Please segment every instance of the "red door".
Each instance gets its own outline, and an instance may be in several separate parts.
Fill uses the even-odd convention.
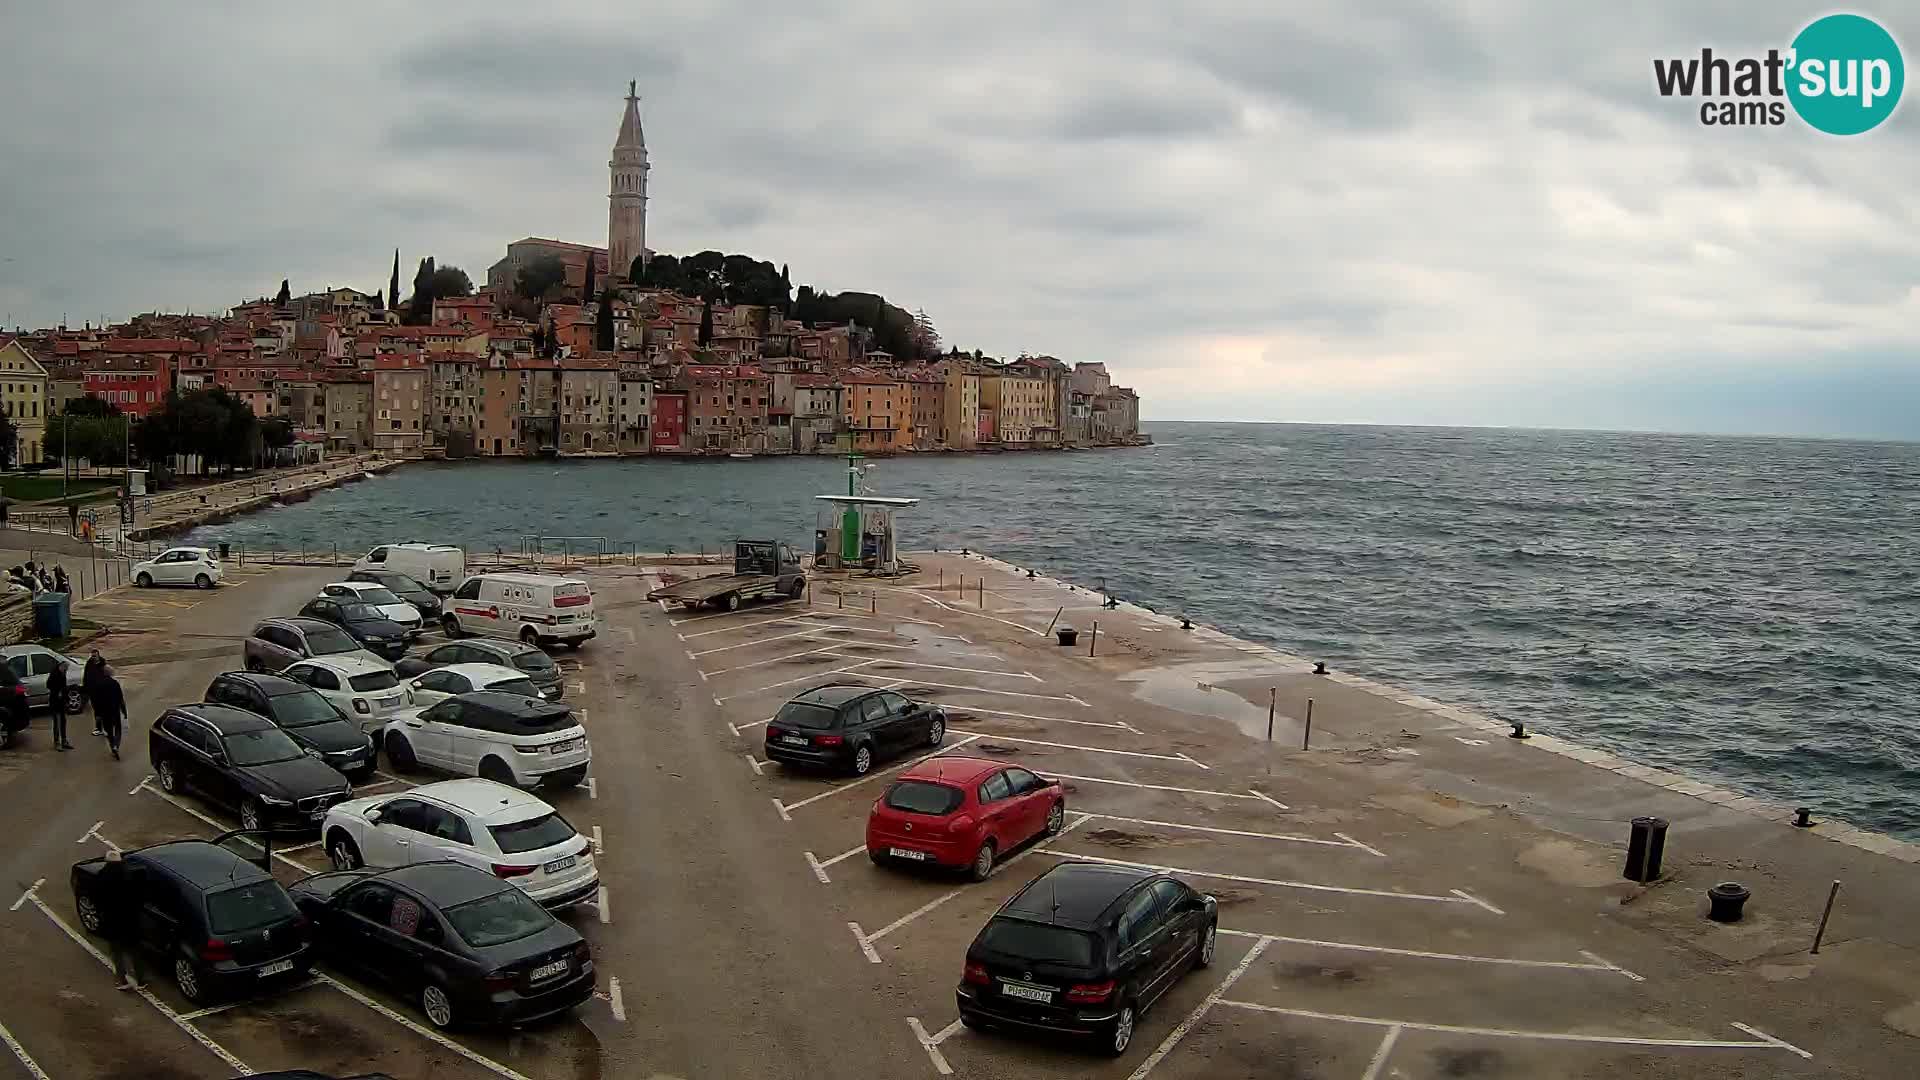
[[[1002,769],[993,773],[980,783],[978,791],[982,814],[987,826],[986,835],[994,840],[997,851],[1003,854],[1024,839],[1022,819],[1023,811],[1021,801],[1013,796],[1008,770]]]
[[[1007,774],[1014,801],[1019,807],[1017,815],[1019,835],[1014,842],[1022,842],[1044,831],[1048,812],[1052,802],[1046,783],[1030,771],[1016,767],[1009,767]]]

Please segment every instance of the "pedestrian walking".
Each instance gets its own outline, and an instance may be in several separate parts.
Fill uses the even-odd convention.
[[[56,659],[55,665],[46,682],[49,698],[53,739],[56,750],[63,751],[74,749],[67,737],[67,704],[68,686],[64,662]]]
[[[71,594],[72,590],[70,580],[62,563],[54,568],[54,586],[56,591]]]
[[[91,653],[84,666],[81,689],[90,702],[94,699],[99,678],[105,673],[107,663],[96,648]],[[98,737],[104,735],[97,709],[94,714],[93,735]]]
[[[108,743],[113,757],[118,761],[125,709],[125,702],[121,686],[105,668],[103,663],[102,673],[96,683],[91,699],[96,718]]]
[[[115,975],[120,981],[117,989],[135,992],[144,988],[136,920],[134,916],[129,875],[119,848],[109,848],[105,863],[96,879],[95,899],[111,952]]]

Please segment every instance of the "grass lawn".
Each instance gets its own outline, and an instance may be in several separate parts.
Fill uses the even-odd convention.
[[[0,476],[0,495],[26,502],[60,498],[62,491],[62,478],[57,470],[47,474],[25,474]],[[98,490],[116,488],[120,482],[118,478],[84,477],[72,477],[67,480],[67,491],[74,496]]]

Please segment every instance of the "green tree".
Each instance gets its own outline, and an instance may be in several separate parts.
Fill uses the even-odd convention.
[[[399,288],[400,284],[400,271],[399,250],[396,246],[386,301],[387,309],[398,311],[400,302]]]
[[[0,467],[11,468],[16,464],[15,460],[17,436],[17,430],[10,416],[0,412]]]
[[[586,262],[583,288],[578,301],[583,305],[589,302],[597,295],[595,290],[596,278],[597,260],[590,255]]]
[[[121,411],[116,404],[108,402],[94,394],[87,394],[80,397],[69,399],[64,406],[65,413],[75,416],[94,417],[108,417],[121,415]]]
[[[595,349],[600,352],[612,352],[615,348],[615,323],[613,309],[615,295],[611,287],[599,298],[595,322]]]
[[[404,321],[414,325],[426,324],[430,319],[432,305],[431,284],[435,269],[433,257],[429,256],[420,261],[413,283],[413,289],[408,305],[408,311]]]
[[[435,269],[430,278],[430,295],[432,300],[454,297],[467,297],[473,295],[473,286],[469,275],[459,267],[450,264]],[[429,303],[428,313],[431,314],[431,303]]]
[[[258,421],[258,432],[262,446],[270,457],[276,455],[278,451],[291,445],[294,441],[294,432],[289,422],[280,418],[268,418]]]
[[[544,256],[521,267],[516,276],[516,291],[523,297],[535,300],[544,300],[553,289],[563,284],[565,279],[565,266],[558,257]]]
[[[698,331],[697,344],[703,348],[710,344],[713,330],[712,313],[712,302],[703,303],[701,318]]]
[[[285,307],[290,303],[290,289],[288,279],[283,279],[275,298],[276,306]]]
[[[49,419],[44,444],[46,457],[77,461],[83,459],[96,466],[122,463],[128,419],[120,415],[81,415],[70,412]]]

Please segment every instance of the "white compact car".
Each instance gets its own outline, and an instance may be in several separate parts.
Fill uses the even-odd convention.
[[[592,756],[585,730],[567,706],[523,695],[488,691],[478,691],[444,699],[430,707],[403,709],[385,724],[381,744],[394,768],[403,773],[421,765],[462,776],[475,776],[523,788],[549,781],[561,787],[575,787],[585,779]]]
[[[386,868],[442,859],[464,863],[513,882],[534,900],[553,909],[595,897],[600,883],[590,842],[549,805],[535,796],[486,780],[466,779],[433,783],[402,793],[355,799],[330,807],[320,829],[330,863],[338,871],[368,866]]]
[[[350,581],[326,584],[322,587],[320,595],[348,601],[359,602],[373,607],[384,617],[404,627],[410,636],[418,636],[423,630],[422,615],[418,608],[400,598],[384,586],[369,582]]]
[[[131,569],[131,577],[136,585],[143,588],[158,585],[191,585],[203,588],[211,588],[223,581],[223,569],[210,549],[195,547],[174,547],[152,559],[134,564]]]
[[[546,695],[535,686],[524,672],[503,665],[482,663],[459,663],[431,670],[421,674],[404,685],[411,706],[426,707],[449,697],[478,690],[489,690],[545,699]]]
[[[385,721],[408,706],[405,692],[389,664],[367,653],[345,653],[305,659],[290,665],[280,674],[311,687],[319,692],[368,733],[377,733]]]

